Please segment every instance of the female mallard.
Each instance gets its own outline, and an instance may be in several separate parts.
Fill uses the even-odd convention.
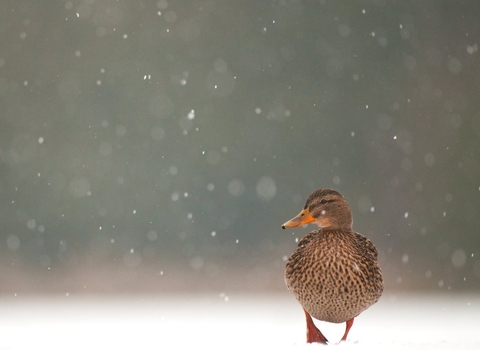
[[[316,223],[320,228],[311,232],[301,239],[297,248],[286,263],[285,279],[287,287],[304,309],[307,323],[307,343],[317,342],[326,344],[327,340],[313,322],[312,316],[319,320],[335,323],[346,322],[346,330],[341,340],[345,340],[356,316],[378,301],[383,291],[383,284],[382,275],[377,258],[377,250],[371,241],[362,235],[352,231],[352,216],[351,211],[345,199],[336,191],[328,189],[321,189],[314,192],[308,197],[304,209],[294,218],[282,225],[282,229],[296,227],[312,222]]]

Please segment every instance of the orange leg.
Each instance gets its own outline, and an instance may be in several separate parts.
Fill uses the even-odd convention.
[[[328,341],[318,328],[315,325],[311,317],[308,312],[304,309],[305,314],[306,318],[307,328],[307,343],[319,343],[326,344],[329,342]]]
[[[346,330],[341,340],[342,341],[346,341],[347,337],[351,327],[352,327],[354,320],[354,318],[352,318],[346,321]]]

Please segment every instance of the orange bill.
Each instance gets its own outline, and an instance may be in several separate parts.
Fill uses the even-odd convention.
[[[315,221],[315,220],[311,215],[308,209],[309,208],[306,208],[301,211],[297,216],[290,220],[284,223],[282,226],[283,229],[288,228],[292,228],[301,226]]]

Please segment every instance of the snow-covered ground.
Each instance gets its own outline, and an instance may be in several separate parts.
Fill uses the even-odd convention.
[[[223,295],[173,295],[77,297],[73,296],[41,297],[3,297],[0,301],[0,349],[204,349],[268,349],[325,348],[320,345],[305,345],[305,326],[303,313],[300,307],[288,293],[278,295],[245,295],[239,294]],[[346,343],[335,344],[344,332],[344,324],[338,325],[319,323],[319,327],[331,342],[331,347],[342,349],[423,349],[448,350],[480,349],[480,295],[386,294],[379,302],[357,318]]]

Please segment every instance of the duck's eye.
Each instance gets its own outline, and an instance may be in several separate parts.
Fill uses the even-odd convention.
[[[327,200],[326,199],[322,199],[320,203],[322,204],[326,204],[327,202]]]

